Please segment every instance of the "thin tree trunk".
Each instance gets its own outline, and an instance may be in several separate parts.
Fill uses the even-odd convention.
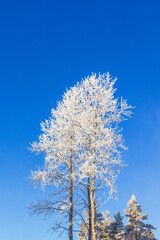
[[[91,214],[92,222],[92,240],[96,240],[96,236],[95,221],[96,210],[95,207],[95,160],[96,150],[95,152],[96,146],[96,139],[97,139],[96,135],[96,131],[94,131],[94,142],[93,155],[92,168],[93,166],[92,170],[91,191],[91,204],[92,216]],[[96,126],[97,128],[97,123]]]
[[[70,157],[69,168],[70,180],[69,195],[69,240],[73,240],[73,182],[72,175],[73,171],[72,158],[72,143],[73,137],[73,133],[72,131],[71,138],[71,142]]]
[[[95,168],[94,170],[95,164],[95,147],[93,150],[93,160],[92,164],[93,164],[92,176],[91,191],[91,204],[92,216],[91,214],[92,222],[92,240],[96,240],[96,236],[95,223]]]
[[[92,238],[92,219],[91,214],[92,216],[91,211],[91,205],[90,190],[91,190],[90,187],[90,180],[88,175],[88,184],[87,188],[88,196],[88,211],[89,223],[88,236],[88,240],[91,240]]]
[[[95,201],[94,196],[95,182],[95,177],[96,176],[92,175],[92,179],[91,192],[91,206],[92,214],[91,216],[92,220],[91,225],[92,223],[92,240],[96,240],[96,236],[95,225]]]
[[[70,202],[69,211],[69,240],[73,240],[73,187],[72,174],[71,176],[72,171],[72,167],[71,165],[70,180],[70,187],[69,198]]]

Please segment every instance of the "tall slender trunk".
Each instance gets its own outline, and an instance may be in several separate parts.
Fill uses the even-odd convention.
[[[70,203],[69,208],[69,240],[73,240],[73,188],[72,173],[72,165],[71,163],[70,170],[70,187],[69,191],[70,189],[69,195],[69,199]]]
[[[93,164],[92,176],[91,191],[91,204],[92,216],[91,214],[92,222],[92,240],[96,240],[96,236],[95,223],[95,213],[96,215],[95,211],[96,213],[95,208],[95,147],[93,150],[93,160],[92,164]],[[96,141],[96,136],[95,139]]]
[[[96,157],[96,139],[97,141],[96,131],[97,123],[95,124],[94,133],[94,142],[93,153],[92,168],[92,173],[91,188],[91,207],[92,213],[91,217],[92,221],[92,240],[96,240],[97,239],[96,235],[95,222],[96,213],[95,204],[95,167],[96,161],[95,163]]]
[[[69,240],[73,240],[73,181],[72,176],[73,170],[72,155],[72,148],[73,132],[71,135],[71,145],[70,152],[69,167],[69,174],[70,178],[69,179],[70,183],[69,192]]]
[[[88,240],[92,240],[92,219],[91,214],[92,216],[91,209],[91,205],[90,190],[91,190],[90,187],[90,180],[89,175],[87,181],[87,186],[88,200],[88,213],[89,221],[88,236]]]
[[[70,186],[69,199],[70,203],[69,204],[69,240],[73,240],[73,185],[72,178],[70,175]]]
[[[94,174],[92,174],[92,178],[91,191],[91,207],[92,213],[91,217],[92,221],[91,220],[92,228],[92,240],[96,240],[96,236],[95,223],[95,198],[94,200],[95,196],[94,198],[95,184],[95,178]]]

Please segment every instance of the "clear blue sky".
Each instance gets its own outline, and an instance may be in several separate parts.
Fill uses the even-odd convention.
[[[0,5],[0,79],[1,83],[0,92],[0,110],[1,114],[0,121],[0,239],[9,240],[47,240],[56,239],[56,234],[47,233],[49,226],[56,217],[45,220],[41,217],[29,217],[25,206],[42,197],[43,193],[33,188],[28,179],[31,169],[36,169],[34,165],[39,165],[43,160],[26,150],[30,143],[36,139],[40,132],[40,122],[49,117],[51,108],[56,106],[66,88],[72,86],[83,77],[92,73],[105,72],[109,71],[112,76],[117,76],[117,96],[122,96],[127,99],[130,104],[136,106],[134,116],[124,126],[124,136],[129,149],[123,156],[128,165],[121,173],[117,182],[119,190],[118,201],[110,200],[105,207],[113,213],[118,209],[122,213],[132,193],[136,195],[138,201],[149,215],[149,222],[159,228],[160,204],[160,13],[160,1],[151,0],[120,0],[105,0],[93,1],[83,0],[73,1],[55,0],[49,1],[23,0],[15,1],[1,0]],[[155,234],[158,238],[160,230]],[[61,239],[68,239],[64,235]]]

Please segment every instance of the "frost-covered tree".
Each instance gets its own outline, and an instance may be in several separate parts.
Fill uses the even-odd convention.
[[[111,78],[109,74],[99,74],[97,77],[94,73],[93,75],[84,79],[78,87],[80,91],[79,97],[80,105],[79,103],[80,114],[77,123],[79,127],[81,143],[82,145],[82,161],[79,167],[80,176],[82,180],[89,177],[90,181],[90,191],[92,227],[92,232],[93,240],[96,240],[95,217],[95,191],[98,185],[101,183],[101,188],[106,186],[110,188],[110,195],[113,196],[116,191],[115,182],[117,176],[123,166],[123,163],[121,159],[121,150],[126,149],[119,124],[131,116],[131,106],[128,106],[126,101],[121,99],[120,103],[114,96],[115,91],[114,86],[116,79]]]
[[[89,234],[92,234],[90,233],[89,232],[89,217],[88,212],[85,211],[85,215],[83,220],[81,221],[80,226],[80,233],[77,234],[77,236],[78,236],[80,240],[88,240]]]
[[[111,220],[110,213],[109,211],[106,211],[102,213],[103,218],[102,219],[99,223],[98,226],[99,228],[97,232],[97,239],[102,240],[104,239],[109,240],[110,238],[110,225],[111,225],[113,221]]]
[[[157,229],[150,224],[146,224],[145,227],[145,229],[143,233],[142,234],[142,239],[145,240],[156,240],[155,236],[154,235],[153,230],[155,230]]]
[[[83,218],[80,224],[80,233],[77,234],[80,240],[85,240],[92,239],[92,232],[90,232],[91,228],[90,230],[89,216],[88,211],[85,211],[85,218]],[[96,220],[95,218],[96,225],[97,239],[99,239],[100,234],[101,236],[102,230],[102,224],[104,220],[104,218],[103,214],[99,213],[97,209],[96,212]]]
[[[80,234],[77,235],[80,236],[81,234],[81,232],[84,236],[82,228],[85,229],[83,228],[87,229],[87,236],[87,240],[92,240],[92,235],[91,218],[91,213],[92,215],[91,208],[90,191],[90,180],[89,175],[86,180],[86,182],[84,181],[80,181],[78,186],[77,189],[78,202],[79,206],[78,213],[77,215],[79,215],[81,223],[81,227]],[[84,213],[85,211],[85,215]],[[87,225],[87,228],[86,227]]]
[[[118,213],[114,215],[114,221],[112,221],[109,227],[109,233],[110,239],[114,240],[118,240],[116,239],[120,240],[122,238],[124,231],[123,219],[123,218],[120,213],[119,211],[116,212]]]
[[[141,239],[141,237],[144,231],[145,225],[146,224],[142,221],[145,220],[149,217],[148,216],[147,214],[142,214],[143,210],[144,211],[141,207],[142,206],[138,204],[135,196],[133,195],[132,194],[130,201],[128,203],[128,209],[124,210],[126,214],[125,214],[128,219],[128,222],[126,226],[127,228],[127,239],[131,240],[133,239],[137,240]]]
[[[63,219],[63,221],[57,224],[54,229],[62,228],[64,230],[68,229],[69,233],[69,239],[72,240],[73,238],[73,191],[75,186],[74,183],[76,176],[78,156],[79,146],[78,139],[75,122],[77,117],[77,111],[79,102],[77,100],[76,91],[75,89],[74,93],[69,91],[63,97],[63,101],[59,102],[57,108],[52,110],[50,119],[41,123],[41,129],[43,133],[39,137],[39,141],[31,143],[31,151],[39,153],[43,153],[45,158],[43,167],[37,171],[32,171],[32,175],[31,178],[34,183],[41,183],[41,187],[44,189],[46,185],[53,185],[57,187],[56,193],[59,197],[54,201],[44,200],[30,206],[33,213],[40,213],[51,214],[55,210],[57,210],[59,214],[64,214],[64,216],[69,216],[67,221],[69,226],[67,229]]]
[[[92,74],[92,76],[86,78],[79,84],[67,91],[64,95],[62,101],[58,105],[57,109],[53,109],[51,118],[41,124],[43,134],[39,136],[39,141],[32,144],[32,151],[40,153],[44,153],[45,157],[44,166],[37,171],[32,172],[32,180],[36,183],[40,182],[43,188],[47,185],[53,185],[57,186],[57,192],[65,192],[66,194],[59,200],[51,203],[53,209],[57,209],[61,213],[68,214],[69,220],[69,239],[73,240],[73,191],[77,183],[86,184],[88,196],[89,210],[89,231],[92,236],[92,240],[96,240],[96,215],[95,192],[100,185],[102,189],[106,186],[110,188],[110,196],[116,192],[115,183],[116,178],[124,164],[121,159],[121,150],[126,149],[119,124],[131,116],[131,106],[128,106],[126,101],[121,99],[120,103],[114,96],[115,91],[114,86],[116,79],[111,78],[109,73],[100,75]],[[33,206],[36,212],[36,207],[40,207],[40,212],[46,211],[46,204],[38,204]]]

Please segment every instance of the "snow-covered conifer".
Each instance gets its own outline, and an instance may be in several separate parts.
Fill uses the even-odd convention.
[[[139,240],[141,237],[143,233],[145,225],[145,223],[143,223],[143,220],[146,220],[148,217],[148,215],[142,213],[144,210],[140,207],[142,206],[138,204],[135,196],[133,195],[132,194],[130,201],[128,203],[128,209],[124,210],[126,214],[125,214],[128,219],[128,222],[126,226],[127,228],[127,239],[132,240],[132,239]]]
[[[88,212],[84,212],[86,213],[84,214],[85,216],[85,220],[84,218],[82,222],[81,220],[80,229],[80,233],[77,234],[77,236],[78,236],[80,240],[88,240],[89,230],[89,219]]]
[[[105,211],[105,213],[104,211],[102,215],[103,217],[101,221],[100,221],[98,225],[97,238],[98,240],[109,239],[110,239],[110,234],[109,236],[110,229],[110,225],[111,225],[113,221],[111,220],[110,213],[109,211]]]
[[[123,234],[124,228],[123,223],[122,219],[123,221],[123,217],[121,217],[121,215],[119,211],[116,212],[118,213],[114,215],[114,221],[112,221],[109,227],[109,235],[111,239],[115,240],[119,239],[120,240]]]
[[[87,211],[85,211],[85,220],[84,218],[81,222],[80,229],[80,233],[77,234],[80,240],[88,240],[89,238],[92,239],[92,234],[90,237],[89,234],[90,234],[89,229],[89,216]],[[104,218],[103,214],[99,213],[97,209],[96,212],[96,221],[95,219],[96,225],[97,239],[99,239],[100,234],[101,236],[102,231],[101,226],[102,228],[102,224],[104,220]]]
[[[154,235],[153,230],[155,230],[157,229],[150,224],[146,224],[145,227],[145,229],[142,235],[143,239],[144,240],[156,240],[155,236]]]

